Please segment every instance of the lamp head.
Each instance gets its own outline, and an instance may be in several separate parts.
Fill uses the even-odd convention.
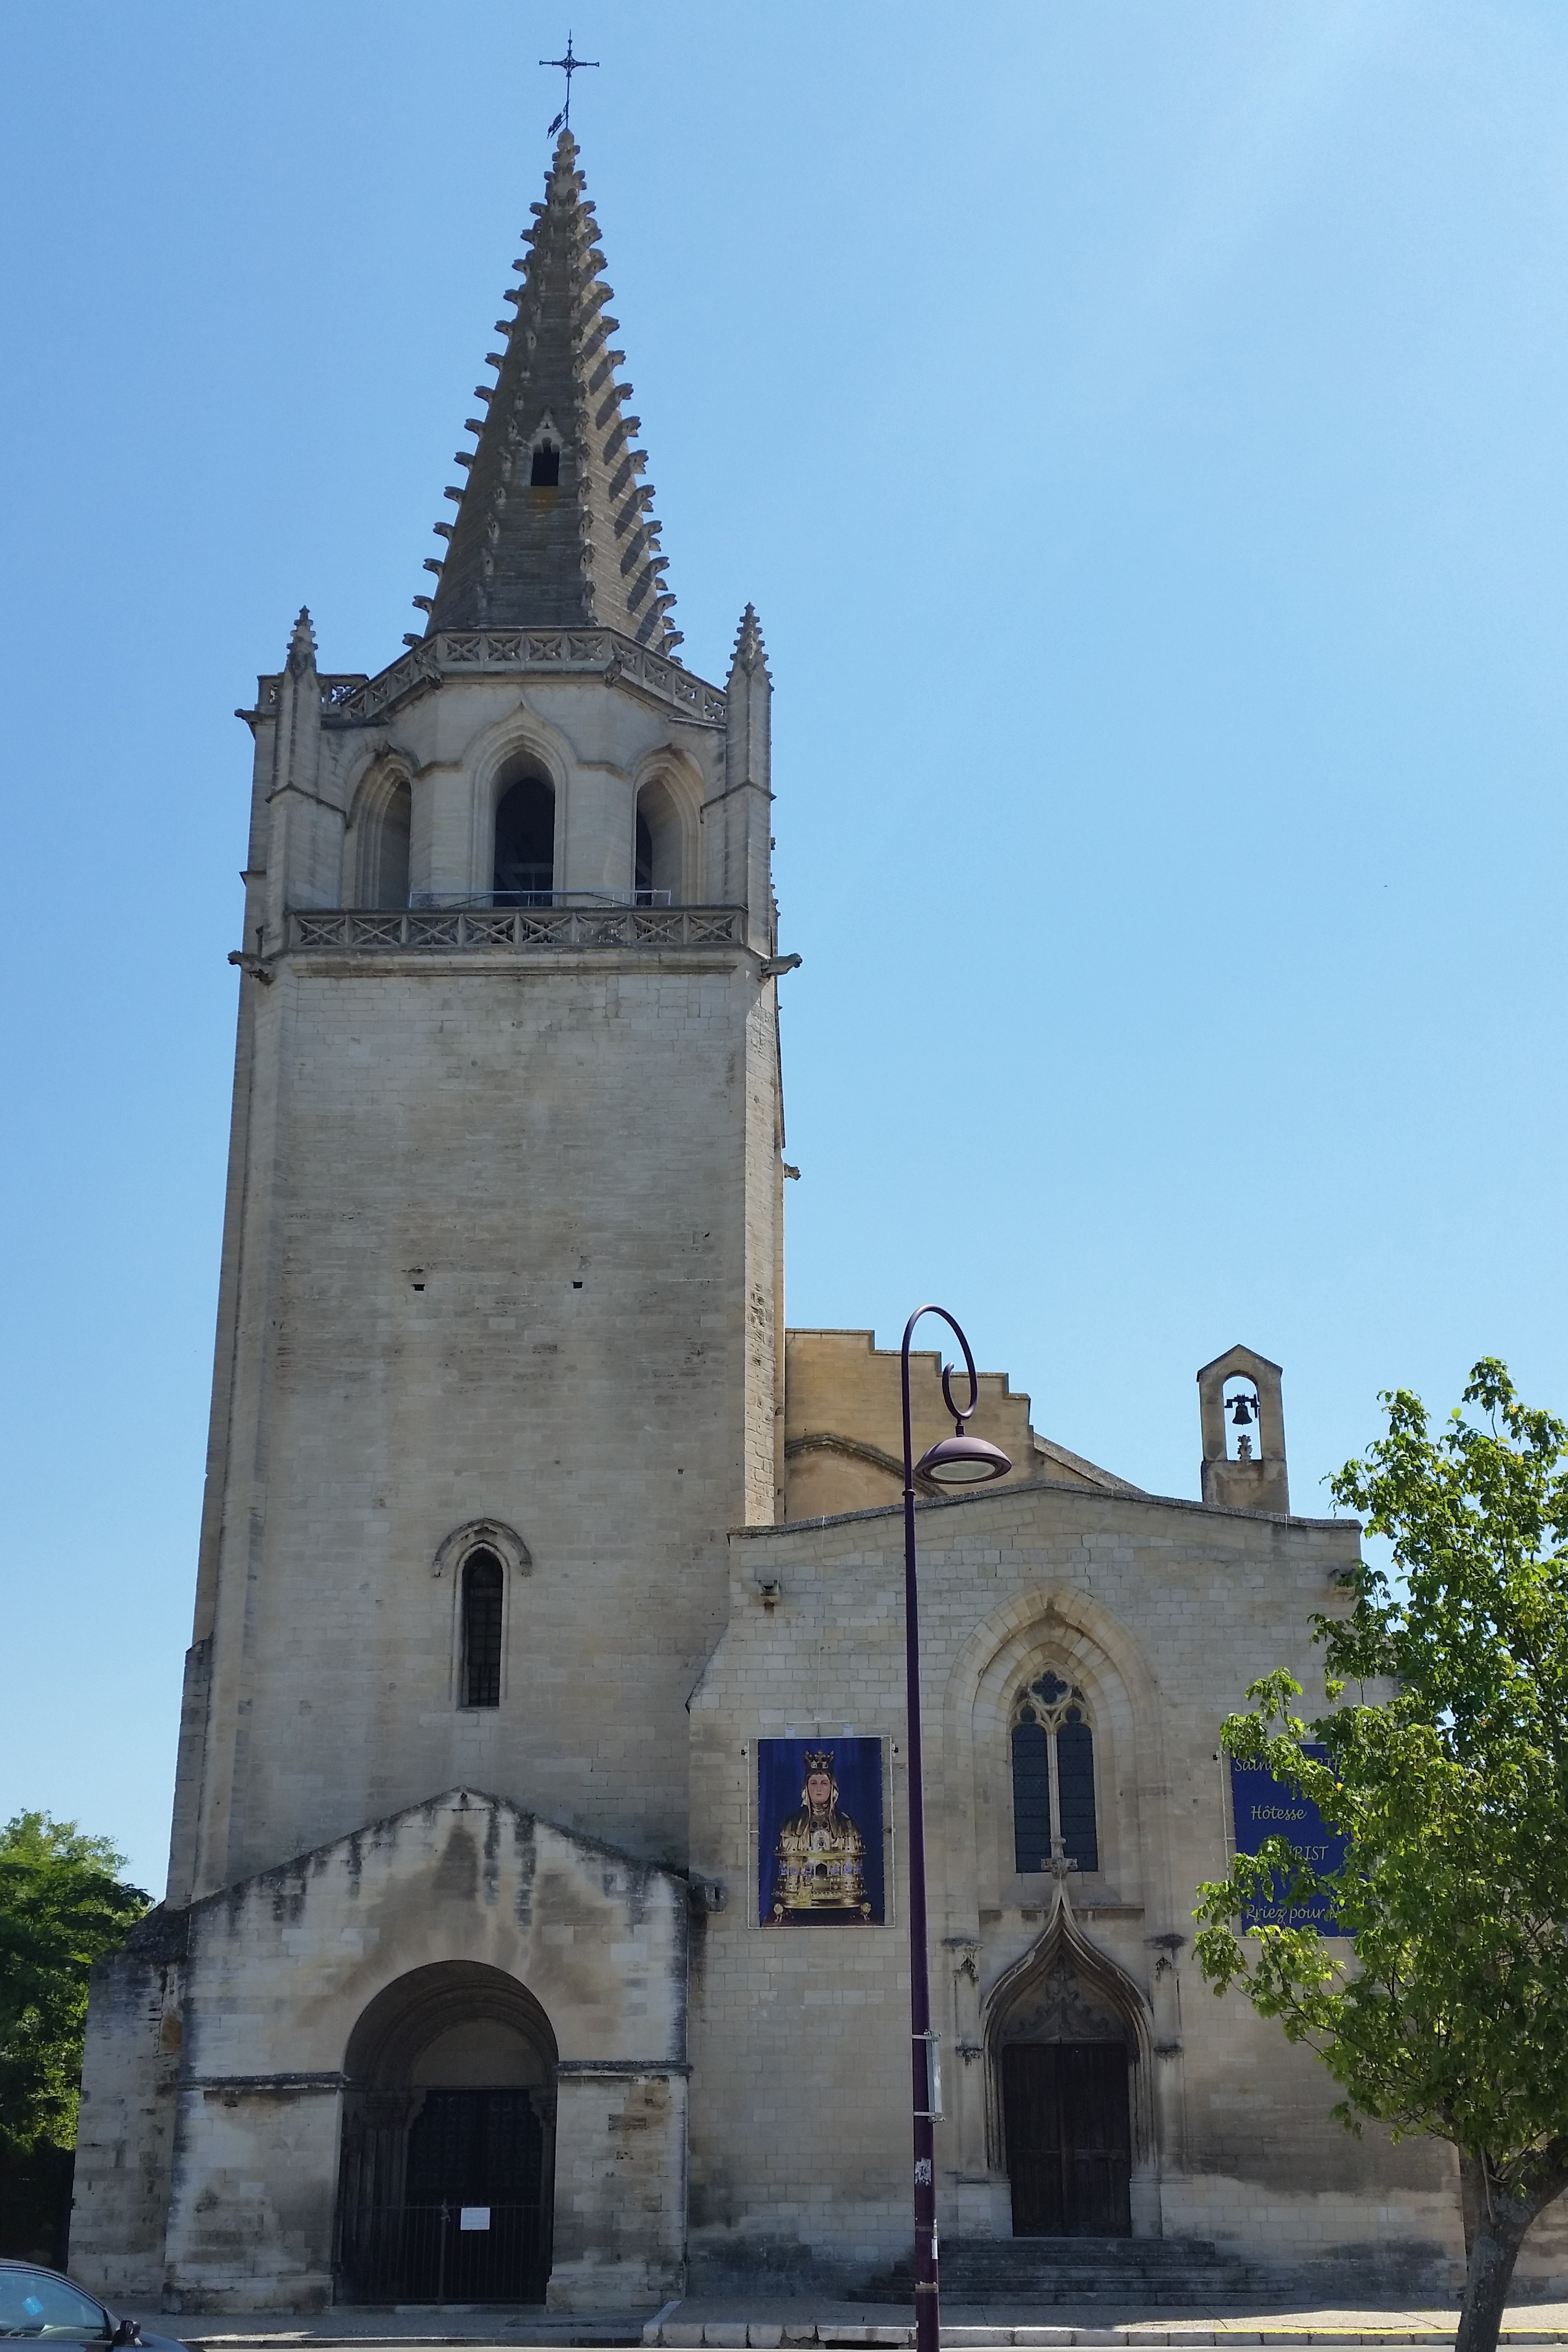
[[[916,1475],[942,1488],[959,1488],[973,1486],[1005,1477],[1014,1465],[1001,1450],[986,1441],[964,1433],[960,1422],[956,1435],[942,1440],[927,1451],[916,1465]]]

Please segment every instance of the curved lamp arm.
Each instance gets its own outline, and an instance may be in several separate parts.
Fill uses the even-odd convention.
[[[907,1491],[912,1491],[914,1470],[912,1449],[910,1374],[910,1341],[918,1322],[928,1313],[935,1313],[946,1323],[962,1348],[969,1383],[969,1401],[961,1410],[952,1398],[951,1384],[955,1367],[952,1362],[942,1367],[942,1382],[944,1400],[954,1419],[957,1434],[963,1435],[964,1423],[974,1414],[978,1401],[978,1379],[973,1353],[964,1332],[948,1310],[931,1301],[911,1313],[904,1330],[901,1350],[901,1381],[905,1483]]]

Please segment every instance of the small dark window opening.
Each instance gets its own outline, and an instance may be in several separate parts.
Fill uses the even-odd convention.
[[[550,904],[553,887],[554,795],[553,786],[537,778],[526,778],[512,785],[503,795],[497,809],[493,890],[498,905],[526,905]]]
[[[635,895],[637,905],[653,905],[654,849],[651,830],[647,817],[639,806],[636,819]]]
[[[1012,1732],[1012,1762],[1016,1848],[1015,1867],[1021,1874],[1037,1873],[1047,1867],[1051,1850],[1050,1774],[1047,1734],[1044,1727],[1032,1717],[1018,1724]]]
[[[500,1562],[492,1552],[479,1549],[465,1563],[462,1579],[462,1704],[468,1708],[495,1707],[500,1704],[504,1575]]]
[[[552,445],[545,443],[538,446],[532,453],[531,475],[531,487],[557,487],[560,479],[560,450]]]

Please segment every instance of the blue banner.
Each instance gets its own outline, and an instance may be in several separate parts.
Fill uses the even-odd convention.
[[[881,1925],[884,1921],[882,1743],[877,1738],[819,1738],[758,1739],[758,1924],[768,1927]]]
[[[1305,1797],[1277,1782],[1266,1769],[1232,1761],[1230,1767],[1236,1847],[1239,1853],[1255,1854],[1269,1836],[1286,1837],[1306,1864],[1325,1874],[1341,1867],[1349,1843],[1346,1834],[1324,1824],[1316,1806]],[[1331,1916],[1327,1895],[1318,1895],[1300,1903],[1276,1902],[1247,1906],[1242,1919],[1243,1933],[1265,1925],[1315,1928],[1322,1936],[1344,1936],[1350,1932]],[[1303,1754],[1319,1761],[1327,1761],[1327,1748],[1314,1745],[1303,1748]],[[1283,1893],[1277,1876],[1276,1894]]]

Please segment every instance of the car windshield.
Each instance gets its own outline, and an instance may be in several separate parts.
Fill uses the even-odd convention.
[[[104,2309],[64,2281],[41,2273],[0,2268],[0,2336],[107,2343],[111,2334]]]

